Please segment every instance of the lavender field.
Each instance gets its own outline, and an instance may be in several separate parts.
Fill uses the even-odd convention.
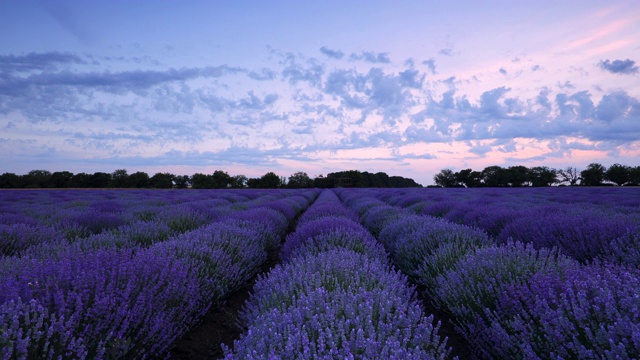
[[[202,323],[205,314],[225,305],[230,296],[243,288],[250,288],[247,301],[234,316],[243,334],[220,347],[219,356],[228,359],[466,359],[636,359],[640,357],[640,188],[567,188],[511,189],[409,189],[191,190],[60,190],[0,191],[0,355],[5,359],[133,359],[169,357],[178,340]],[[260,272],[268,258],[278,259],[268,271]]]

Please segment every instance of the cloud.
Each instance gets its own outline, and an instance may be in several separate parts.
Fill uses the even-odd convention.
[[[408,69],[399,73],[400,82],[404,86],[417,89],[421,89],[425,78],[424,74],[420,75],[419,70]]]
[[[284,54],[284,67],[281,72],[283,78],[289,81],[290,84],[294,85],[300,82],[307,82],[314,86],[320,86],[322,82],[322,77],[325,73],[325,69],[324,65],[314,58],[306,59],[302,59],[302,62],[299,61],[298,57],[291,53]]]
[[[6,55],[0,56],[0,75],[8,76],[16,73],[20,73],[36,71],[50,71],[58,69],[59,65],[78,64],[86,64],[86,61],[76,55],[68,53],[55,52],[33,53],[34,52],[23,55]]]
[[[599,62],[598,66],[602,69],[615,74],[636,74],[639,70],[638,66],[635,66],[635,61],[630,59],[622,60],[617,60],[611,61],[607,59]]]
[[[350,60],[362,60],[370,63],[381,64],[391,63],[389,56],[389,54],[385,52],[377,53],[370,51],[363,51],[359,54],[353,53],[350,56]]]
[[[79,88],[91,88],[113,93],[121,93],[129,91],[145,90],[151,87],[165,83],[188,80],[198,78],[215,78],[234,73],[244,72],[243,69],[223,65],[214,67],[170,69],[164,71],[146,70],[138,70],[118,72],[105,71],[101,72],[73,72],[69,71],[47,72],[21,77],[9,76],[0,86],[0,95],[8,95],[12,96],[25,95],[26,90],[33,87],[45,87],[68,86]]]
[[[563,83],[559,82],[558,80],[557,85],[557,86],[562,89],[566,89],[564,88],[571,89],[575,89],[575,86],[568,80]]]
[[[435,75],[436,73],[436,67],[435,60],[432,58],[429,59],[424,61],[423,60],[422,64],[427,65],[432,74]]]
[[[343,58],[345,54],[342,51],[329,49],[327,46],[324,46],[320,48],[320,52],[330,58],[339,59]]]
[[[438,54],[448,56],[452,56],[453,54],[453,49],[449,48],[444,48],[439,51]]]
[[[277,75],[276,71],[272,70],[268,68],[263,68],[259,71],[250,71],[247,75],[249,78],[260,81],[264,81],[271,80],[275,79]]]

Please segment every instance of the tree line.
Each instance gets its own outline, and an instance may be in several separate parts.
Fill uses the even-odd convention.
[[[45,170],[33,170],[23,175],[6,172],[0,175],[0,188],[132,188],[183,189],[187,188],[200,189],[251,188],[310,188],[315,187],[322,188],[345,187],[422,187],[412,179],[399,176],[390,176],[383,172],[372,173],[353,170],[331,173],[326,176],[319,175],[312,179],[306,172],[296,172],[287,178],[277,175],[273,172],[268,172],[261,177],[249,178],[244,175],[231,176],[226,171],[216,170],[211,174],[196,173],[190,176],[158,172],[152,176],[140,171],[129,174],[126,169],[118,169],[111,173],[97,172],[90,174],[82,172],[77,174],[67,171],[52,172]]]
[[[443,169],[433,177],[434,181],[437,187],[517,187],[530,186],[537,187],[559,185],[565,185],[574,186],[578,185],[589,186],[640,186],[640,166],[633,167],[619,164],[613,164],[608,168],[598,163],[591,163],[583,170],[579,171],[574,167],[568,167],[564,169],[555,169],[544,166],[540,166],[529,168],[519,165],[505,168],[498,166],[489,166],[480,171],[475,171],[471,169],[466,169],[455,172],[449,169]]]

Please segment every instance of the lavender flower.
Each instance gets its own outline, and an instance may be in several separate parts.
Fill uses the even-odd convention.
[[[477,327],[485,345],[483,351],[486,357],[507,358],[546,358],[550,355],[556,358],[605,359],[636,359],[640,357],[640,298],[637,293],[640,283],[640,273],[635,269],[606,265],[571,266],[561,274],[537,273],[527,283],[513,285],[499,296],[497,311],[487,313],[492,326],[488,327],[481,324]]]
[[[321,235],[325,236],[331,234],[331,236],[325,238],[330,239],[333,235],[336,245],[341,242],[345,244],[352,243],[362,240],[365,247],[376,244],[375,240],[370,233],[365,230],[361,225],[346,218],[326,216],[308,222],[298,227],[295,232],[287,236],[285,243],[282,248],[280,256],[285,260],[290,260],[295,249],[306,243],[319,243],[320,240],[313,239]],[[372,253],[378,253],[374,246]]]
[[[289,263],[277,266],[265,277],[260,277],[254,286],[254,291],[242,316],[249,325],[255,318],[273,308],[287,309],[301,295],[320,287],[332,291],[339,289],[346,291],[355,292],[370,290],[377,288],[392,289],[399,296],[403,296],[407,302],[413,298],[413,289],[406,286],[406,278],[399,273],[393,272],[387,263],[349,250],[338,249],[304,257],[300,257]]]
[[[39,226],[29,225],[22,223],[18,223],[10,225],[0,224],[0,257],[7,256],[20,255],[30,247],[47,242],[55,243],[63,241],[62,235],[53,228],[45,226]]]
[[[449,357],[450,350],[446,348],[446,339],[442,340],[438,334],[439,324],[433,326],[433,316],[425,317],[419,305],[381,289],[355,292],[336,290],[332,291],[319,287],[297,298],[295,305],[285,309],[274,308],[259,316],[241,339],[234,342],[234,352],[225,347],[225,359],[315,359],[319,358],[360,359],[445,359]]]
[[[461,333],[471,341],[475,337],[469,324],[475,324],[480,321],[489,322],[485,315],[486,311],[496,311],[496,302],[503,292],[511,286],[518,284],[525,284],[535,273],[557,273],[568,266],[575,266],[576,262],[560,254],[555,249],[547,249],[535,250],[531,244],[527,245],[520,243],[509,243],[505,245],[479,248],[459,261],[450,269],[436,279],[436,285],[433,292],[435,302],[448,311],[452,316],[454,322]]]
[[[480,247],[487,246],[493,243],[483,231],[462,225],[454,224],[442,219],[423,217],[422,226],[417,226],[411,231],[401,234],[396,240],[392,257],[395,264],[415,281],[427,284],[429,280],[424,281],[419,278],[423,276],[435,277],[442,271],[451,267],[460,258],[468,252]],[[448,245],[443,253],[439,253],[440,247]],[[429,261],[434,263],[425,264]]]

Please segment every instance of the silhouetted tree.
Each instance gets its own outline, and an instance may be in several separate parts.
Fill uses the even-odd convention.
[[[504,175],[506,178],[506,182],[508,186],[515,187],[521,187],[526,185],[528,186],[531,181],[530,178],[530,173],[528,168],[521,165],[511,166],[508,168],[503,170]]]
[[[581,180],[581,185],[592,186],[598,186],[603,184],[606,169],[604,166],[598,163],[592,163],[587,166],[587,168],[580,173],[582,181]]]
[[[13,173],[6,172],[1,175],[0,176],[0,188],[20,188],[24,187],[23,182],[23,178],[20,176],[14,173]]]
[[[529,169],[529,176],[532,186],[537,187],[545,187],[553,185],[557,181],[556,178],[557,174],[556,170],[550,168],[546,166],[537,166]]]
[[[604,174],[604,179],[616,183],[619,187],[630,181],[630,177],[631,169],[629,166],[625,166],[617,163],[612,165],[608,168]]]
[[[213,174],[211,176],[211,180],[212,188],[220,189],[222,188],[226,188],[231,186],[232,179],[230,175],[223,171],[219,170],[215,170]]]
[[[156,173],[149,179],[149,183],[152,188],[157,188],[168,189],[173,188],[174,184],[173,183],[174,175],[170,173]]]
[[[146,188],[150,186],[150,179],[147,173],[139,171],[129,175],[127,182],[127,186],[133,188]]]
[[[268,172],[260,178],[259,184],[259,188],[278,188],[282,185],[281,179],[279,176],[272,172]]]
[[[287,187],[292,188],[308,188],[313,186],[313,181],[308,175],[306,172],[296,172],[289,177]]]
[[[90,175],[89,183],[89,187],[96,188],[105,188],[109,187],[110,184],[112,179],[112,175],[108,173],[102,172],[95,172],[94,174]]]
[[[112,180],[111,186],[115,188],[122,188],[127,187],[128,179],[128,173],[126,169],[116,169],[112,174]]]
[[[560,179],[560,183],[568,182],[570,186],[574,186],[581,180],[580,176],[580,174],[577,169],[578,168],[573,167],[567,167],[566,169],[558,171],[558,176]]]
[[[635,166],[637,167],[630,167],[629,174],[629,181],[628,185],[639,186],[640,184],[640,166]]]
[[[212,188],[213,186],[210,176],[200,173],[196,173],[191,176],[191,180],[192,188],[195,189],[203,189]]]
[[[187,188],[190,184],[190,177],[187,175],[179,175],[174,177],[175,187],[178,189],[182,189]]]
[[[73,178],[73,173],[66,171],[61,171],[52,173],[50,178],[48,187],[59,188],[67,188],[71,186],[71,181]]]
[[[231,187],[234,188],[244,188],[247,186],[247,182],[248,178],[244,175],[236,175],[232,177],[231,182]]]
[[[24,176],[25,187],[30,188],[44,188],[49,187],[50,183],[51,172],[44,170],[31,170],[28,174]]]
[[[465,169],[455,173],[456,182],[467,187],[477,187],[482,186],[482,175],[479,171],[474,171],[471,169]]]
[[[449,169],[443,169],[433,177],[435,184],[441,187],[452,187],[457,186],[458,182],[455,175],[453,171]]]
[[[502,167],[498,166],[490,166],[485,168],[482,172],[483,184],[484,186],[493,187],[503,187],[508,186],[508,181],[506,171]]]
[[[321,173],[320,175],[316,176],[313,180],[314,187],[319,188],[332,188],[334,187],[333,180],[323,176]]]

